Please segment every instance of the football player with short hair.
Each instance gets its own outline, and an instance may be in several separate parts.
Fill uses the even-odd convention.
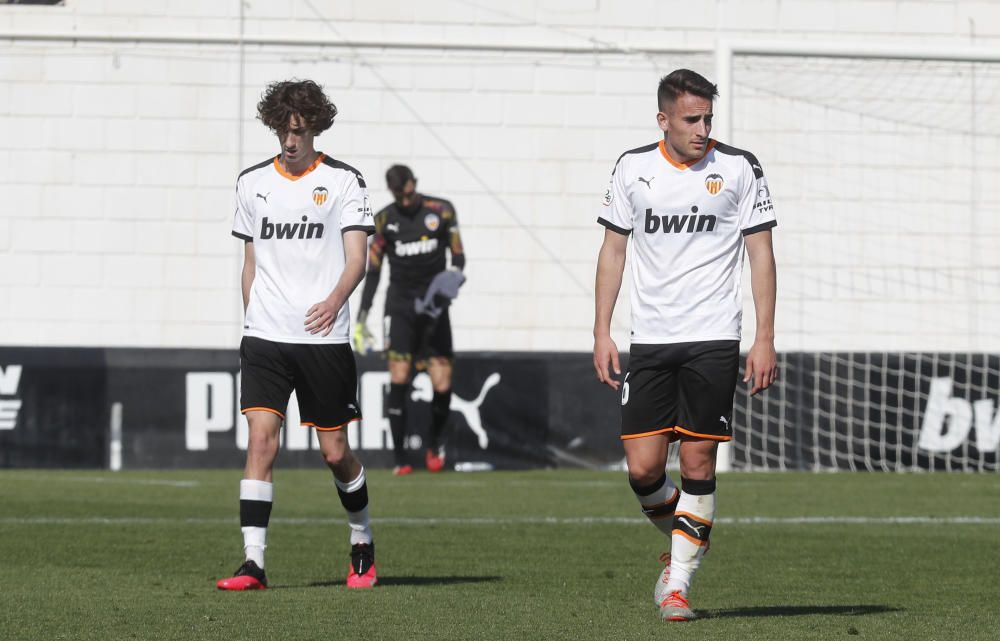
[[[332,472],[334,484],[349,521],[351,549],[347,588],[372,588],[377,581],[365,469],[350,448],[344,427],[362,418],[357,398],[357,368],[350,345],[350,314],[347,300],[363,278],[367,238],[374,230],[365,181],[359,171],[314,149],[314,138],[331,127],[338,111],[316,83],[308,80],[269,84],[258,106],[258,118],[277,135],[281,153],[243,171],[237,179],[233,235],[245,242],[242,287],[245,316],[241,347],[241,410],[249,424],[249,440],[244,477],[240,484],[240,517],[246,559],[234,576],[218,581],[219,590],[263,589],[268,584],[263,565],[267,530],[273,499],[272,469],[279,450],[279,435],[290,395],[296,391],[303,426],[315,429],[324,460]]]
[[[384,325],[385,351],[389,360],[390,387],[387,411],[394,443],[395,475],[406,475],[414,469],[406,457],[406,399],[414,367],[425,367],[432,383],[430,442],[425,445],[425,465],[430,472],[439,472],[445,464],[443,437],[450,413],[453,355],[452,334],[448,308],[451,296],[464,281],[465,254],[459,232],[455,208],[450,201],[416,192],[417,180],[410,167],[394,164],[386,173],[387,186],[395,200],[375,215],[375,234],[369,249],[368,269],[355,331],[355,347],[362,352],[371,338],[366,322],[379,281],[383,258],[389,258],[390,280],[385,302]],[[447,264],[447,253],[451,255],[451,270]]]
[[[599,380],[621,392],[621,430],[631,487],[648,519],[671,539],[671,553],[653,592],[663,620],[682,621],[696,618],[687,598],[691,579],[708,547],[715,513],[717,444],[730,440],[733,399],[739,371],[744,250],[749,258],[756,322],[755,340],[747,356],[744,382],[752,381],[751,394],[767,388],[778,376],[774,339],[776,280],[771,231],[776,224],[767,180],[755,155],[710,138],[716,86],[694,71],[679,69],[662,78],[658,88],[658,122],[664,138],[658,142],[625,152],[616,162],[598,222],[606,228],[597,266],[593,361]],[[619,351],[610,334],[611,316],[621,285],[629,237],[632,241],[630,289],[632,324],[629,368],[620,381]],[[678,490],[665,470],[669,445],[678,441],[681,482]]]

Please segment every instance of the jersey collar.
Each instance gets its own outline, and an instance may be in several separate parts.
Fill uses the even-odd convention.
[[[702,157],[681,163],[673,159],[668,153],[665,147],[665,140],[661,140],[658,145],[660,151],[662,155],[671,165],[680,170],[685,170],[698,163],[713,149],[716,144],[716,140],[710,138],[707,147],[706,145],[706,150]]]
[[[325,153],[320,152],[315,161],[300,174],[291,174],[284,169],[279,162],[280,156],[275,156],[273,163],[275,170],[282,176],[290,180],[295,181],[309,174],[321,164],[325,158]]]

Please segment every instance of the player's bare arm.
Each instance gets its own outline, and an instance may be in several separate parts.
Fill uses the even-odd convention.
[[[457,227],[453,227],[450,233],[450,238],[449,247],[451,254],[451,262],[453,269],[464,270],[466,259],[463,245],[459,231]]]
[[[366,278],[364,292],[361,304],[361,309],[365,314],[370,307],[380,279],[382,265],[387,241],[383,233],[384,220],[380,218],[376,220],[376,229],[369,248]]]
[[[244,243],[245,250],[244,263],[241,278],[241,285],[244,311],[245,313],[249,302],[251,288],[255,277],[256,269],[256,265],[253,242],[248,241]]]
[[[621,383],[614,377],[621,374],[618,349],[610,334],[611,319],[616,301],[620,290],[625,262],[628,237],[607,228],[598,259],[595,289],[595,312],[593,360],[598,380],[617,390]]]
[[[375,221],[375,232],[368,250],[368,259],[364,285],[358,314],[352,335],[353,344],[355,351],[362,355],[366,354],[374,343],[374,338],[367,325],[367,317],[380,281],[381,270],[386,244],[386,240],[383,233],[384,217],[378,216]]]
[[[751,271],[751,286],[756,317],[756,329],[755,340],[748,354],[743,382],[748,384],[752,379],[751,395],[769,387],[778,377],[777,359],[774,344],[774,324],[776,293],[776,269],[773,251],[771,230],[767,230],[748,235],[745,239]]]
[[[351,230],[343,233],[343,239],[345,255],[345,266],[340,278],[328,297],[322,301],[310,307],[306,314],[305,325],[308,332],[312,334],[322,333],[324,337],[330,332],[339,311],[361,281],[364,275],[367,244],[367,233],[363,230]]]

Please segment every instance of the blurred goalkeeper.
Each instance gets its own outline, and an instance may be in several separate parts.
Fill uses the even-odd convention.
[[[385,303],[384,338],[390,376],[390,389],[387,410],[393,437],[395,461],[394,474],[403,475],[413,471],[404,447],[406,435],[406,395],[410,387],[414,366],[427,369],[433,388],[431,430],[425,453],[425,465],[430,472],[439,472],[445,465],[443,438],[450,414],[453,360],[452,335],[448,307],[464,280],[465,259],[454,207],[449,201],[419,193],[416,189],[417,180],[409,167],[395,164],[386,173],[387,186],[395,200],[375,215],[375,235],[370,246],[367,272],[360,309],[354,332],[355,349],[362,354],[373,344],[366,320],[379,282],[383,258],[388,257],[390,264],[390,281]],[[451,252],[451,270],[447,260],[447,250]]]

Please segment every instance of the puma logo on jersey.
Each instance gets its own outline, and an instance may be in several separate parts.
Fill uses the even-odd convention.
[[[423,254],[432,253],[438,249],[438,239],[433,238],[407,242],[395,241],[395,252],[397,256],[413,256]]]
[[[399,229],[399,225],[396,223],[390,223],[385,226],[385,227],[387,231],[396,232],[398,233]]]
[[[654,176],[647,179],[642,177],[638,177],[638,181],[643,183],[646,184],[649,189],[651,189],[651,183],[655,178],[655,176]]]
[[[714,231],[717,221],[717,216],[709,214],[697,215],[698,208],[695,206],[691,208],[692,213],[683,215],[676,214],[654,215],[651,208],[645,209],[645,222],[644,229],[646,233],[655,233],[662,229],[663,233],[683,233],[710,232]]]
[[[256,196],[256,197],[262,199],[266,203],[267,203],[267,199],[269,196],[271,192],[266,193],[268,194],[263,195],[257,191]]]
[[[271,223],[266,216],[262,220],[260,235],[261,240],[266,240],[274,238],[279,239],[317,239],[322,238],[325,227],[323,223],[307,223],[308,219],[307,216],[302,216],[301,223]]]

